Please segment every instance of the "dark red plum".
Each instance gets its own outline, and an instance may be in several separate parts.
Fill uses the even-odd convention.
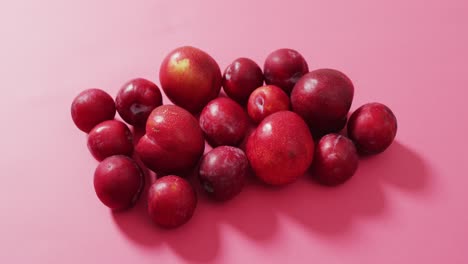
[[[376,154],[384,151],[392,144],[397,132],[397,120],[390,108],[380,103],[375,102],[366,104],[357,109],[351,116],[348,123],[348,136],[354,141],[359,152],[363,154]]]
[[[208,142],[213,146],[227,145],[236,146],[240,144],[244,137],[248,126],[248,116],[240,105],[231,99],[229,98],[220,97],[215,99],[208,103],[202,111],[199,119],[199,123],[202,130],[203,131]]]
[[[297,81],[305,74],[309,71],[307,62],[300,53],[295,50],[289,49],[279,49],[269,54],[265,61],[264,66],[264,76],[266,84],[270,85],[275,85],[279,87],[289,94],[292,90]]]
[[[199,175],[200,183],[207,194],[213,199],[222,201],[230,199],[240,193],[244,185],[245,180],[247,176],[248,166],[248,161],[246,156],[241,149],[229,146],[220,146],[207,153],[202,159],[200,164]]]
[[[122,155],[131,156],[133,152],[133,137],[131,132],[127,125],[120,121],[114,120],[109,120],[101,123],[94,127],[88,135],[87,145],[89,150],[96,160],[101,161],[108,157],[116,155]]]
[[[131,80],[125,84],[123,86],[119,91],[116,97],[116,109],[124,121],[131,125],[138,127],[143,127],[146,123],[148,117],[154,108],[162,105],[162,95],[157,85],[150,81],[142,78],[139,78]]]
[[[192,216],[197,204],[197,197],[195,191],[188,181],[180,177],[172,175],[169,175],[156,180],[154,184],[150,187],[148,195],[148,212],[152,220],[161,227],[168,228],[174,228],[185,224]]]
[[[291,103],[293,111],[299,114],[306,122],[309,126],[313,134],[317,136],[339,131],[346,125],[346,118],[352,103],[354,92],[354,87],[350,79],[344,74],[339,71],[332,69],[317,69],[303,76],[296,84],[291,94]]]
[[[314,160],[311,167],[311,171],[314,178],[321,184],[331,186],[342,184],[354,175],[358,167],[358,163],[359,161],[357,151],[352,141],[344,136],[337,134],[328,134],[321,138],[315,148]]]
[[[94,186],[96,194],[102,203],[113,210],[122,210],[133,206],[140,195],[144,186],[144,176],[141,170],[135,161],[128,157],[124,156],[111,156],[102,161],[95,170],[94,179]]]
[[[238,58],[231,63],[226,69],[223,75],[223,88],[227,95],[231,98],[236,101],[240,104],[245,104],[248,99],[250,94],[257,88],[263,85],[264,77],[261,69],[253,60],[246,58]]]
[[[83,91],[79,94],[75,98],[72,103],[71,108],[71,112],[72,118],[75,124],[78,128],[84,132],[88,133],[97,125],[102,122],[106,120],[110,120],[114,119],[116,111],[115,105],[114,101],[111,96],[102,90],[94,88]]]

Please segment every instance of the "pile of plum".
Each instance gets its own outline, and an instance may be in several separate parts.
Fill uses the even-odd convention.
[[[251,59],[239,58],[232,62],[222,74],[216,61],[202,50],[188,46],[176,48],[166,56],[160,67],[159,78],[163,91],[174,105],[162,105],[162,95],[158,86],[152,82],[142,78],[134,79],[123,85],[115,99],[101,89],[89,89],[82,92],[73,100],[71,108],[72,119],[78,128],[88,134],[87,145],[94,158],[100,162],[94,173],[95,192],[102,203],[113,210],[122,210],[131,207],[141,195],[145,181],[142,165],[156,173],[157,177],[149,188],[147,199],[149,217],[160,226],[169,228],[179,226],[187,222],[192,216],[197,204],[197,195],[194,186],[186,180],[186,176],[195,170],[199,183],[206,194],[214,200],[226,201],[240,193],[249,174],[253,174],[264,183],[277,186],[289,184],[308,171],[319,184],[334,186],[345,182],[356,172],[360,155],[372,155],[384,151],[394,140],[397,129],[397,121],[391,110],[381,103],[369,103],[360,107],[348,117],[354,94],[354,86],[350,79],[342,72],[332,69],[318,69],[309,72],[308,64],[301,54],[291,49],[280,49],[273,52],[266,59],[263,70]],[[127,124],[146,131],[134,147],[132,133]],[[205,140],[214,148],[204,155]],[[125,123],[114,119],[117,112]],[[221,86],[225,93],[220,95]]]

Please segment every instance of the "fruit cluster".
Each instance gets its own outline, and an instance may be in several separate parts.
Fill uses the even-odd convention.
[[[340,71],[329,69],[318,69],[309,72],[308,64],[300,53],[290,49],[280,49],[273,52],[266,59],[263,70],[251,59],[240,58],[231,63],[222,74],[216,61],[208,54],[197,48],[187,46],[178,48],[167,55],[161,65],[159,77],[163,91],[175,105],[162,105],[162,94],[157,85],[142,78],[129,81],[119,91],[115,100],[107,93],[99,89],[88,89],[79,94],[74,100],[71,107],[72,118],[77,127],[88,134],[88,147],[92,155],[100,162],[94,173],[94,185],[97,196],[105,205],[114,210],[121,210],[131,207],[139,197],[145,184],[143,169],[130,157],[135,154],[147,168],[155,172],[158,177],[150,187],[147,199],[149,216],[159,225],[165,227],[177,227],[191,219],[197,203],[197,196],[194,187],[182,176],[196,169],[199,181],[204,190],[211,198],[222,201],[230,199],[240,192],[250,171],[266,184],[275,185],[284,185],[292,182],[310,170],[312,177],[322,184],[331,186],[341,184],[350,178],[357,170],[359,155],[377,154],[385,150],[393,142],[397,129],[396,117],[388,107],[379,103],[371,103],[361,106],[347,119],[354,95],[354,87],[350,79]],[[117,111],[124,122],[135,127],[145,128],[145,133],[134,147],[132,133],[125,123],[114,119]],[[214,148],[204,155],[205,140]],[[221,86],[227,96],[219,97]],[[340,133],[347,126],[347,137]]]

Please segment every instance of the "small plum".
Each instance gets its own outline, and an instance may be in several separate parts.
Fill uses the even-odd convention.
[[[195,117],[187,111],[180,107],[173,105],[165,105],[157,107],[153,110],[148,119],[146,127],[146,134],[141,138],[136,147],[136,151],[144,164],[150,169],[160,175],[175,174],[183,174],[188,172],[196,166],[204,151],[205,143],[201,129]]]
[[[393,141],[397,132],[397,120],[393,112],[385,105],[375,102],[366,104],[357,109],[351,116],[348,123],[348,135],[354,142],[358,150],[361,154],[377,154],[387,149]]]
[[[220,91],[222,82],[222,78],[220,69],[217,63],[212,57],[202,50],[189,46],[183,46],[172,51],[166,56],[161,65],[159,75],[162,88],[169,99],[175,104],[193,113],[198,113],[208,102],[217,97]]]
[[[242,150],[238,148],[229,146],[220,146],[207,153],[201,160],[199,172],[199,178],[202,186],[206,193],[213,199],[222,201],[231,199],[239,193],[242,189],[247,175],[248,165],[248,161],[246,156]]]
[[[158,106],[162,105],[162,95],[157,85],[150,81],[142,78],[137,78],[129,81],[120,89],[116,97],[116,109],[123,120],[129,124],[137,127],[141,127],[145,125],[146,121],[152,110]]]
[[[254,122],[258,123],[266,117],[276,112],[281,111],[289,110],[290,105],[288,96],[283,90],[276,86],[272,85],[267,85],[258,88],[250,95],[247,106],[248,114]]]
[[[91,88],[83,91],[75,97],[72,103],[71,108],[71,112],[72,118],[75,124],[78,128],[84,132],[88,133],[98,124],[106,120],[110,120],[114,119],[116,111],[115,104],[113,98],[108,94],[102,90],[95,88]]]
[[[292,182],[305,173],[312,162],[314,153],[314,142],[308,127],[301,117],[295,113],[288,111],[279,111],[265,118],[251,135],[248,140],[246,149],[246,153],[251,166],[257,177],[267,184],[276,185],[284,185]]]
[[[102,203],[113,210],[122,210],[130,207],[135,204],[141,193],[144,186],[144,176],[142,171],[134,160],[126,156],[117,155],[109,157],[102,161],[95,170],[94,179],[94,186],[96,194]]]
[[[332,69],[317,69],[303,76],[296,84],[291,94],[291,102],[293,111],[299,114],[306,122],[314,135],[318,136],[333,132],[338,132],[346,125],[346,118],[352,103],[354,92],[354,87],[351,81],[346,75],[339,71]]]
[[[161,227],[168,228],[174,228],[185,224],[192,216],[197,204],[197,197],[195,191],[188,181],[180,177],[172,175],[170,175],[157,179],[151,186],[148,195],[148,212],[152,220]]]
[[[133,152],[133,135],[127,125],[120,121],[116,120],[107,120],[95,126],[88,136],[87,145],[89,150],[96,160],[101,161],[108,157],[116,155],[122,155],[131,156]]]
[[[295,50],[289,49],[279,49],[269,54],[264,64],[264,75],[266,84],[270,84],[275,85],[279,87],[284,90],[288,94],[290,94],[294,86],[299,79],[305,74],[309,71],[307,62],[300,53]]]
[[[248,99],[250,94],[258,87],[262,86],[264,79],[263,74],[261,69],[253,60],[246,58],[238,58],[231,63],[225,70],[223,77],[223,86],[224,90],[229,97],[236,101],[240,104],[245,104]]]
[[[203,131],[208,142],[213,146],[227,145],[236,146],[243,140],[248,126],[248,119],[247,115],[241,106],[231,99],[229,98],[221,97],[213,100],[207,104],[200,114],[199,123],[202,130]]]
[[[358,160],[359,162],[357,151],[352,141],[344,136],[337,134],[328,134],[322,137],[316,146],[315,151],[314,160],[311,167],[313,177],[321,184],[330,186],[334,186],[343,183],[353,176],[358,167]]]

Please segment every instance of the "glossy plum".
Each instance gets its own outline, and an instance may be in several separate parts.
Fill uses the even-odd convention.
[[[267,85],[257,88],[250,96],[247,105],[248,114],[254,122],[258,123],[271,114],[280,111],[284,111],[289,110],[290,106],[289,97],[283,90],[276,86],[272,85]]]
[[[150,187],[148,195],[148,212],[152,220],[161,227],[168,228],[174,228],[185,224],[192,216],[197,204],[197,197],[195,191],[188,181],[180,177],[171,175],[157,179]]]
[[[71,108],[71,112],[72,118],[76,126],[81,130],[87,133],[91,131],[96,125],[106,120],[113,120],[116,112],[115,103],[111,96],[102,90],[94,88],[83,91],[75,97],[72,103]]]
[[[230,199],[237,195],[242,189],[247,176],[248,166],[248,161],[244,152],[239,148],[228,146],[220,146],[207,153],[202,159],[200,164],[199,175],[200,183],[207,194],[214,199],[222,201]]]
[[[303,76],[296,84],[291,94],[291,102],[293,111],[297,113],[306,121],[314,135],[321,135],[333,132],[338,132],[345,126],[347,115],[351,106],[354,94],[354,87],[351,81],[346,75],[339,71],[332,69],[317,69]]]
[[[221,88],[222,80],[221,72],[217,63],[212,57],[202,50],[189,46],[186,46],[175,49],[166,56],[161,65],[159,75],[162,88],[169,99],[175,104],[193,113],[198,113],[208,102],[217,97]]]
[[[141,138],[136,147],[136,150],[142,161],[148,168],[161,175],[170,174],[184,174],[194,168],[204,151],[205,144],[202,132],[196,119],[187,111],[180,107],[173,105],[162,105],[153,110],[148,119],[146,127],[146,134]]]
[[[116,155],[122,155],[131,156],[133,152],[133,135],[127,125],[120,121],[114,120],[109,120],[101,123],[94,127],[88,135],[87,145],[89,150],[96,160],[101,161],[108,157]]]
[[[397,120],[393,112],[386,106],[380,103],[375,102],[366,104],[357,109],[351,116],[348,123],[348,136],[354,141],[359,152],[363,154],[376,154],[384,151],[392,144],[397,132]]]
[[[266,84],[270,84],[275,85],[279,87],[289,94],[292,90],[297,81],[305,74],[309,71],[307,62],[300,53],[295,50],[289,49],[279,49],[269,54],[265,61],[264,66],[264,75]]]
[[[215,99],[208,103],[202,111],[199,119],[199,123],[202,130],[203,131],[208,142],[213,146],[227,145],[236,146],[241,142],[245,135],[248,124],[248,119],[247,115],[241,106],[231,99],[229,98],[220,97]]]
[[[241,104],[245,104],[248,99],[250,94],[258,87],[262,86],[264,79],[262,70],[253,60],[246,58],[238,58],[231,63],[225,70],[223,77],[223,88],[227,95],[234,100]]]
[[[162,105],[162,95],[157,85],[150,81],[142,78],[137,78],[129,81],[121,87],[116,97],[116,109],[124,121],[133,126],[141,127],[145,125],[148,117],[155,107]]]
[[[102,203],[113,210],[121,210],[132,206],[139,197],[144,186],[144,176],[141,170],[134,160],[128,157],[119,155],[109,157],[102,161],[95,170],[94,179],[94,186],[96,194]]]
[[[337,134],[328,134],[320,139],[315,148],[314,160],[311,167],[311,171],[314,178],[321,184],[331,186],[338,185],[346,181],[354,175],[358,167],[359,158],[358,157],[357,151],[352,141],[344,136]]]

